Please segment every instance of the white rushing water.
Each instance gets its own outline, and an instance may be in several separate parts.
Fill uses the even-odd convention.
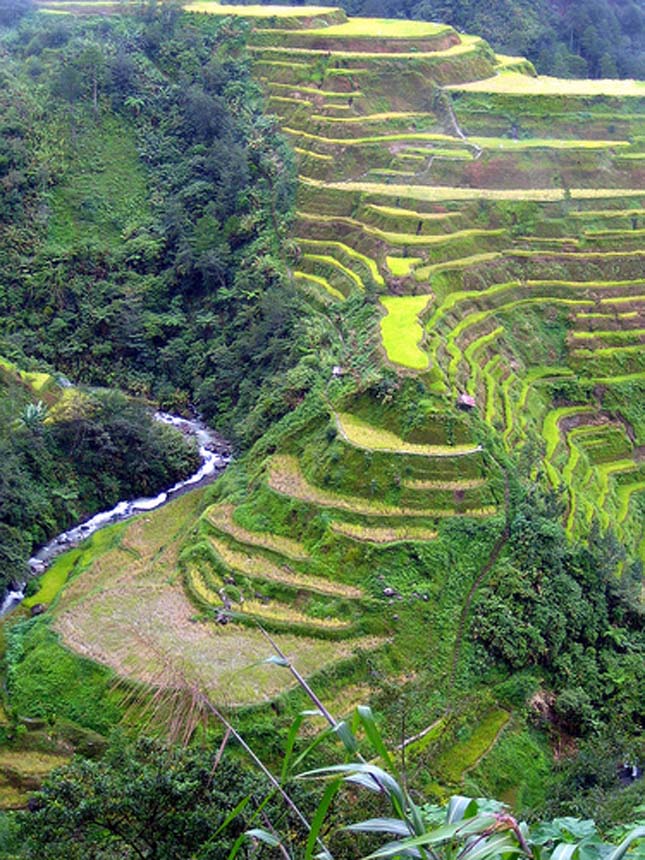
[[[112,509],[98,513],[86,521],[60,534],[38,550],[28,563],[33,575],[41,574],[56,556],[76,546],[104,526],[125,520],[139,513],[156,509],[187,488],[206,482],[223,471],[231,460],[225,441],[200,420],[190,420],[167,413],[159,412],[154,416],[157,421],[171,425],[187,435],[195,437],[198,444],[201,463],[196,472],[155,496],[120,501]],[[26,582],[21,587],[8,590],[0,607],[0,616],[7,613],[23,600]]]

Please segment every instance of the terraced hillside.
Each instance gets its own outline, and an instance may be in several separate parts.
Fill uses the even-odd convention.
[[[325,305],[338,304],[357,291],[380,297],[382,346],[387,360],[401,373],[418,373],[451,402],[464,393],[474,398],[479,415],[500,434],[509,453],[534,435],[545,448],[541,464],[554,488],[563,485],[568,495],[567,528],[572,535],[582,534],[596,516],[603,526],[613,525],[632,552],[642,552],[642,510],[637,497],[643,486],[645,428],[636,402],[643,389],[645,320],[644,272],[645,84],[631,81],[576,81],[538,78],[526,60],[494,55],[487,44],[442,25],[358,19],[322,26],[302,18],[300,29],[283,29],[276,21],[256,20],[252,43],[256,69],[299,156],[300,180],[296,234],[301,253],[294,275],[298,284]],[[360,425],[354,433],[342,432],[345,442],[360,446],[368,430]],[[391,453],[406,453],[393,438]]]
[[[335,9],[238,7],[253,28],[250,40],[255,72],[299,159],[294,281],[311,301],[312,317],[332,332],[322,363],[328,378],[204,497],[200,510],[181,511],[183,527],[169,540],[156,515],[120,543],[119,557],[96,561],[93,586],[78,584],[62,593],[54,613],[64,643],[127,674],[150,678],[140,667],[115,657],[115,642],[134,635],[142,619],[165,612],[161,601],[177,588],[176,568],[195,611],[190,630],[197,648],[175,647],[167,629],[145,623],[146,653],[153,653],[152,639],[201,673],[208,687],[236,704],[264,699],[287,687],[286,678],[263,690],[200,655],[206,639],[250,665],[258,658],[257,622],[280,636],[301,636],[302,648],[289,639],[290,654],[308,670],[327,669],[321,691],[342,713],[356,693],[408,711],[408,755],[424,764],[436,790],[482,773],[482,758],[519,738],[525,755],[542,756],[525,730],[489,690],[480,690],[469,630],[478,591],[505,556],[514,490],[508,475],[515,469],[563,495],[565,529],[573,539],[586,536],[594,523],[613,530],[625,548],[614,575],[645,554],[645,268],[645,83],[625,81],[567,81],[539,78],[525,59],[496,55],[484,41],[435,23],[348,18]],[[128,599],[116,601],[109,570],[127,570],[127,554],[136,559],[125,577]],[[239,9],[195,2],[188,10],[229,16]],[[175,633],[189,617],[184,595],[172,614]],[[415,679],[429,670],[434,681],[420,690]],[[328,668],[356,654],[340,673]],[[111,622],[98,628],[87,621],[106,616]],[[517,787],[517,772],[505,788]]]
[[[268,527],[301,543],[309,558],[289,563],[312,572],[323,562],[329,579],[350,581],[383,605],[395,647],[419,646],[437,675],[438,698],[445,703],[466,679],[470,613],[479,589],[504,553],[510,513],[507,465],[524,457],[532,477],[563,494],[566,531],[574,539],[588,535],[593,522],[613,530],[627,550],[614,575],[636,558],[645,559],[645,417],[642,406],[645,383],[645,83],[625,81],[565,81],[537,77],[528,61],[494,54],[487,43],[439,24],[345,18],[338,12],[286,21],[256,16],[251,41],[255,71],[299,158],[295,282],[331,320],[351,319],[356,304],[380,309],[371,354],[350,321],[336,355],[338,364],[316,418],[286,437],[233,509],[215,504],[205,516],[231,539],[222,522],[257,528],[250,554],[276,552]],[[453,702],[452,716],[409,747],[442,784],[459,782],[495,744],[522,733],[484,695],[476,705]],[[389,392],[367,382],[373,364],[394,370],[398,381]],[[220,553],[208,565],[239,580],[240,564]]]

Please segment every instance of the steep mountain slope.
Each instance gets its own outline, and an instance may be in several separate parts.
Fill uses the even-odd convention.
[[[344,0],[340,5],[351,16],[374,16],[429,21],[439,21],[450,24],[461,32],[477,33],[484,38],[498,51],[526,56],[533,61],[541,74],[554,74],[570,78],[585,77],[643,77],[645,73],[645,20],[642,5],[622,0],[487,0],[486,4],[474,0]]]
[[[570,498],[566,525],[571,534],[581,534],[594,515],[606,526],[611,519],[634,553],[641,534],[628,500],[638,489],[645,428],[634,398],[643,381],[644,304],[642,295],[645,84],[630,82],[579,82],[533,77],[526,62],[493,55],[485,43],[440,26],[359,19],[333,27],[283,32],[264,27],[252,38],[257,70],[271,92],[271,101],[300,156],[297,239],[302,253],[294,274],[298,283],[330,301],[360,289],[386,294],[381,331],[384,350],[393,366],[419,372],[434,391],[455,400],[460,393],[474,397],[479,414],[500,433],[509,453],[530,434],[540,435],[546,448],[541,463],[554,487],[564,480]],[[381,447],[380,441],[365,444],[366,429],[342,433],[345,441],[362,448]],[[403,444],[389,443],[403,455]]]
[[[320,688],[341,712],[359,691],[405,722],[409,756],[424,763],[436,790],[464,779],[498,743],[518,744],[541,765],[545,752],[509,706],[523,702],[522,687],[498,689],[508,676],[494,667],[470,634],[473,613],[486,582],[517,570],[538,593],[567,552],[545,553],[560,540],[557,517],[570,538],[582,541],[611,530],[622,546],[601,576],[594,559],[585,572],[599,600],[630,577],[645,553],[643,506],[645,479],[644,348],[645,84],[631,81],[567,81],[536,77],[529,62],[495,54],[486,42],[443,25],[347,18],[339,10],[226,7],[196,3],[189,10],[250,18],[254,69],[299,157],[298,215],[294,238],[293,280],[311,302],[312,360],[322,379],[203,500],[198,515],[183,512],[171,541],[166,512],[135,524],[59,597],[52,620],[64,644],[139,680],[151,680],[151,655],[178,659],[216,695],[225,688],[230,703],[256,702],[287,686],[286,679],[263,691],[240,670],[261,657],[255,623],[279,635],[303,637],[286,647],[306,670],[328,667]],[[614,618],[572,617],[584,594],[578,585],[556,598],[564,612],[571,607],[571,643],[601,651]],[[510,620],[510,642],[537,671],[524,690],[530,693],[565,644],[532,646]],[[223,672],[221,662],[204,658],[207,647],[235,651],[239,662]],[[541,533],[530,517],[543,511],[527,487],[540,487],[547,501]],[[475,632],[497,655],[503,648],[486,631],[485,616]],[[531,775],[517,773],[494,788],[511,790]],[[182,605],[163,624],[169,594]],[[536,544],[544,555],[527,561],[520,553]],[[180,579],[199,614],[190,618]],[[565,561],[573,570],[583,566],[579,556]],[[624,707],[626,721],[637,707],[631,700]],[[353,661],[328,668],[358,649]]]
[[[22,353],[80,383],[115,387],[155,401],[168,411],[184,411],[190,403],[238,442],[260,436],[268,417],[254,407],[262,397],[260,377],[267,379],[270,419],[288,410],[287,395],[279,396],[285,373],[298,360],[290,354],[302,302],[289,286],[281,245],[289,223],[294,176],[293,156],[275,124],[264,117],[262,93],[249,74],[239,27],[223,33],[214,19],[197,32],[178,7],[164,5],[160,11],[139,9],[120,30],[116,22],[65,15],[29,15],[20,26],[0,32],[1,73],[0,130],[4,140],[0,157],[0,325],[1,351],[18,356]]]

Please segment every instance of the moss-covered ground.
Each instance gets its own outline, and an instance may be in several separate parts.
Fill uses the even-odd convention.
[[[53,246],[65,247],[80,241],[90,241],[102,245],[109,245],[120,239],[123,224],[130,224],[133,229],[149,217],[148,194],[145,170],[139,159],[134,135],[123,122],[108,118],[100,125],[85,128],[75,136],[74,142],[64,154],[65,178],[50,194],[49,240]]]

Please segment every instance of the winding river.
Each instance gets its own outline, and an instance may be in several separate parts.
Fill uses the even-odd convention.
[[[230,447],[224,439],[200,420],[192,420],[157,411],[154,416],[157,421],[174,426],[184,434],[194,437],[198,444],[201,463],[196,472],[153,497],[119,501],[112,509],[98,513],[86,521],[58,535],[37,551],[28,563],[32,574],[38,575],[44,572],[55,557],[79,544],[104,526],[125,520],[137,514],[156,509],[186,491],[211,482],[222,473],[231,461]],[[26,583],[22,583],[20,587],[8,590],[0,607],[0,616],[5,615],[23,600]]]

